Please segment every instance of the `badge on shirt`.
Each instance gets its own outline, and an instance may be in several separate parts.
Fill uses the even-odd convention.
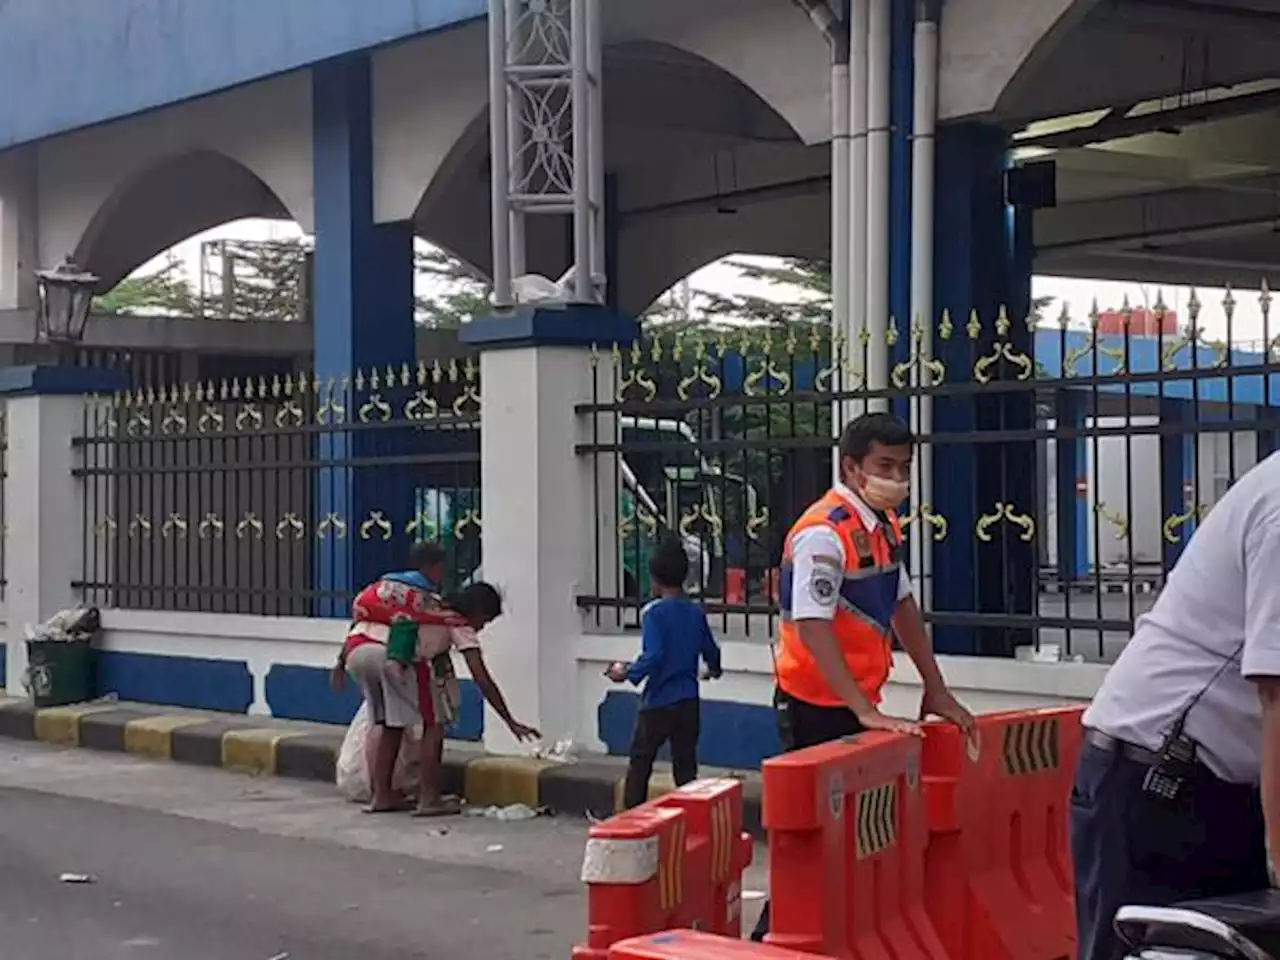
[[[833,606],[836,602],[838,590],[837,578],[832,571],[825,569],[815,569],[810,579],[809,588],[811,596],[816,603],[824,607]]]
[[[865,531],[860,529],[852,531],[852,540],[854,548],[860,562],[864,564],[869,560],[873,560],[874,558],[869,537]]]

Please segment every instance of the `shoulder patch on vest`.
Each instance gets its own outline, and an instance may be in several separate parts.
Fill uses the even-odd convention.
[[[836,605],[839,590],[838,575],[834,570],[819,568],[813,571],[809,583],[809,591],[812,598],[819,606],[828,607]]]

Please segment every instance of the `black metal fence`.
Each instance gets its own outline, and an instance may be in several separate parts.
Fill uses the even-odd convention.
[[[596,354],[598,395],[578,408],[592,436],[578,447],[596,476],[594,585],[578,600],[599,626],[633,627],[649,594],[647,557],[658,534],[678,535],[694,563],[690,581],[727,636],[771,640],[778,615],[778,570],[785,535],[802,510],[830,486],[835,428],[862,409],[889,407],[913,424],[918,438],[911,502],[904,510],[910,567],[940,651],[1111,660],[1127,640],[1137,616],[1149,609],[1197,523],[1238,476],[1277,447],[1280,400],[1279,338],[1270,326],[1270,294],[1264,289],[1244,337],[1231,293],[1208,322],[1194,297],[1181,327],[1161,305],[1138,316],[1127,307],[1108,315],[1012,318],[1004,311],[902,330],[893,322],[883,334],[887,377],[877,386],[862,376],[873,354],[871,336],[832,340],[827,327],[789,326],[651,332],[642,343]]]
[[[278,615],[347,617],[354,592],[386,570],[404,568],[412,542],[437,539],[447,547],[451,582],[467,579],[480,564],[479,370],[471,361],[444,364],[407,363],[325,380],[299,372],[136,389],[115,396],[89,398],[77,447],[85,501],[83,576],[73,585],[90,602],[105,607]]]

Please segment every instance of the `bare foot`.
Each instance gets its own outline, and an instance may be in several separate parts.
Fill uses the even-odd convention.
[[[369,814],[377,814],[401,812],[405,812],[414,809],[414,803],[406,798],[401,798],[388,803],[375,803],[363,808],[363,812]]]

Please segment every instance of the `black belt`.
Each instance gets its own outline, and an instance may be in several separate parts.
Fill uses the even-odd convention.
[[[1155,766],[1159,761],[1159,756],[1157,752],[1119,739],[1095,729],[1086,729],[1084,735],[1085,742],[1099,750],[1110,753],[1118,753],[1122,756],[1147,766]]]

